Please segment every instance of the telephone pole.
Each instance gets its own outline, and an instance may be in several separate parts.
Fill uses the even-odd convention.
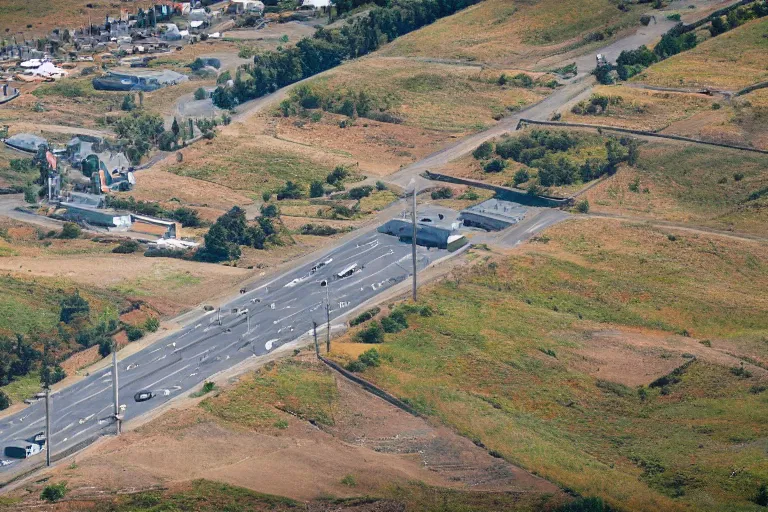
[[[331,352],[330,351],[330,333],[331,329],[330,320],[330,295],[329,291],[330,285],[330,281],[327,281],[326,292],[327,292],[326,305],[327,327],[327,338],[326,336],[327,353]]]
[[[121,421],[119,405],[118,371],[117,358],[117,347],[116,342],[113,341],[112,360],[112,379],[113,391],[114,409],[114,413],[116,424],[116,433],[118,436],[121,432]]]
[[[320,356],[320,352],[317,334],[317,322],[313,321],[313,331],[316,354],[319,359]]]
[[[52,436],[51,427],[51,413],[50,392],[50,388],[46,383],[45,392],[45,401],[46,423],[46,436],[45,440],[46,446],[46,466],[51,467],[51,459],[52,445],[51,440]]]
[[[412,211],[412,252],[413,274],[413,288],[412,293],[414,302],[417,302],[417,259],[416,257],[417,251],[416,247],[417,243],[417,226],[416,222],[417,190],[417,186],[414,180]]]

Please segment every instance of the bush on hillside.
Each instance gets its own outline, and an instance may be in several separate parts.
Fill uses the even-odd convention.
[[[362,313],[350,321],[349,324],[351,327],[356,326],[365,322],[373,318],[381,312],[381,308],[377,307],[374,307]]]
[[[374,320],[368,327],[358,332],[356,337],[359,342],[363,343],[376,344],[384,342],[384,331],[380,323]]]
[[[493,142],[486,141],[479,145],[473,152],[473,157],[478,160],[482,160],[490,158],[494,150]]]

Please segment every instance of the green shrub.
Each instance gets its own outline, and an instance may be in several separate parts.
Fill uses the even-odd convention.
[[[55,502],[61,500],[66,494],[68,490],[66,482],[61,482],[56,484],[51,484],[45,487],[41,493],[40,498],[49,502]]]
[[[376,307],[370,309],[365,311],[356,317],[352,319],[349,323],[350,327],[356,326],[365,322],[373,318],[380,313],[381,309],[382,308]]]
[[[58,238],[65,239],[75,239],[81,236],[82,230],[77,224],[69,222],[64,224],[62,231],[61,231]]]
[[[753,499],[753,502],[763,507],[768,507],[768,484],[762,483]]]
[[[479,145],[473,152],[473,157],[478,160],[482,160],[490,158],[494,150],[493,142],[487,141]]]
[[[381,191],[387,190],[388,187],[387,186],[384,182],[379,180],[375,184],[376,190]]]
[[[530,178],[528,171],[524,169],[519,169],[515,174],[513,180],[514,186],[516,187],[523,183],[527,182]]]
[[[126,324],[125,329],[128,341],[132,342],[139,339],[144,336],[144,331],[140,328],[136,326],[130,324]]]
[[[374,321],[366,328],[360,331],[356,336],[358,341],[362,343],[376,344],[384,342],[384,331],[380,323],[376,321]]]
[[[341,481],[342,484],[351,487],[355,487],[356,485],[356,481],[353,475],[348,474],[343,477]]]
[[[194,99],[200,101],[198,100],[203,100],[207,98],[207,92],[201,87],[194,92]]]
[[[147,331],[151,332],[155,332],[159,329],[160,323],[159,319],[157,317],[151,316],[144,322],[144,327]]]
[[[215,383],[211,381],[206,381],[203,385],[202,390],[201,390],[203,394],[207,394],[215,389]]]
[[[354,360],[347,364],[346,367],[347,370],[354,373],[359,373],[364,371],[367,367],[365,364],[358,360]]]
[[[331,236],[337,234],[343,230],[331,226],[323,225],[318,225],[310,223],[302,226],[301,225],[300,232],[302,235],[323,236]]]
[[[452,198],[454,194],[453,190],[449,187],[441,187],[431,192],[431,199],[436,200],[444,199],[448,199]]]
[[[128,254],[133,253],[139,251],[141,247],[139,243],[134,240],[124,240],[116,247],[112,251],[113,253],[124,254]]]
[[[311,182],[310,186],[310,190],[309,194],[311,198],[324,197],[325,193],[324,187],[322,181],[316,180]]]
[[[8,396],[1,389],[0,392],[0,411],[7,409],[11,404],[11,402]]]
[[[483,167],[484,171],[490,173],[500,172],[504,170],[507,166],[506,161],[498,158],[488,161]]]
[[[374,188],[370,186],[362,186],[360,187],[356,187],[349,190],[349,197],[353,199],[358,200],[362,199],[362,198],[370,196]]]
[[[730,372],[734,375],[741,378],[750,378],[752,377],[752,373],[745,368],[744,367],[743,363],[738,367],[734,367],[730,368]]]
[[[371,348],[361,354],[358,358],[359,361],[369,367],[376,367],[380,366],[380,357],[379,353],[375,348]]]
[[[584,214],[588,213],[590,209],[590,205],[587,199],[578,202],[576,206],[577,211]]]

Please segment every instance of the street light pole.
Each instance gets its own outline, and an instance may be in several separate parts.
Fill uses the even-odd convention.
[[[51,429],[51,412],[50,393],[50,389],[48,385],[46,385],[45,392],[45,401],[46,423],[46,466],[51,467],[51,459],[52,445],[51,440],[52,436]]]
[[[329,291],[330,285],[330,281],[327,281],[326,292],[327,297],[326,298],[326,305],[327,327],[327,339],[326,337],[327,353],[331,352],[330,351],[330,332],[331,328],[330,323],[330,295]]]
[[[417,302],[417,261],[416,257],[417,251],[416,247],[417,243],[417,226],[416,221],[417,191],[417,184],[414,182],[412,206],[412,252],[413,274],[413,286],[412,293],[414,302]]]
[[[113,341],[112,360],[112,380],[113,390],[114,412],[116,423],[116,432],[118,436],[121,431],[121,423],[119,405],[118,376],[117,353],[117,347],[116,342]]]

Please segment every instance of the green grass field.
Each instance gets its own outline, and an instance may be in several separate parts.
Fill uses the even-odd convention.
[[[197,158],[185,162],[170,169],[173,173],[226,186],[234,190],[251,192],[257,195],[264,191],[274,191],[280,188],[289,180],[303,185],[307,193],[309,183],[314,180],[324,180],[333,167],[318,163],[301,154],[275,149],[240,144],[239,137],[221,135]]]
[[[455,429],[503,457],[583,495],[603,497],[620,511],[695,510],[758,511],[749,500],[768,476],[764,452],[768,438],[768,393],[759,392],[759,378],[734,375],[730,368],[701,357],[687,367],[678,382],[662,387],[637,389],[599,378],[583,370],[584,353],[591,345],[594,332],[619,328],[663,337],[682,332],[698,338],[708,338],[714,350],[723,343],[755,348],[754,359],[767,360],[768,306],[762,291],[768,283],[768,256],[764,246],[701,236],[675,235],[649,227],[583,219],[551,228],[517,255],[491,258],[478,251],[475,266],[424,290],[420,300],[437,312],[432,317],[409,317],[410,329],[387,337],[378,349],[382,354],[382,366],[364,371],[364,375],[427,415]],[[684,364],[690,357],[661,351],[657,359],[673,366]]]
[[[234,388],[219,396],[207,399],[200,404],[203,409],[226,421],[256,429],[283,428],[287,425],[286,418],[291,418],[286,413],[303,420],[323,425],[334,425],[333,412],[338,394],[333,374],[327,368],[294,360],[289,360],[274,364],[269,364],[255,374],[245,378]]]

